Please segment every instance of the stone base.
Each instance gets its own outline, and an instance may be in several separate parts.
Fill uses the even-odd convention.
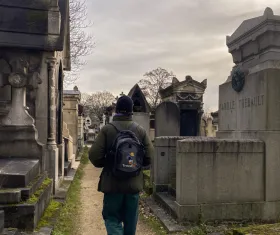
[[[169,187],[168,185],[164,184],[157,184],[153,183],[153,191],[154,193],[163,192],[167,192]]]
[[[48,170],[49,176],[53,181],[54,193],[59,186],[59,182],[58,178],[59,172],[59,167],[58,150],[57,145],[52,143],[48,143],[47,146],[47,156],[46,154],[48,161]]]
[[[248,221],[275,222],[279,221],[280,215],[280,201],[270,202],[259,202],[237,203],[222,203],[212,204],[190,205],[181,205],[176,202],[176,199],[167,193],[155,193],[154,197],[158,204],[159,204],[164,208],[167,213],[172,215],[176,219],[180,222],[186,221],[195,222],[201,221],[205,222],[212,221]]]
[[[38,133],[34,125],[28,126],[11,126],[5,125],[7,126],[0,126],[0,156],[11,157],[21,158],[40,159],[43,155],[43,145],[37,141],[37,137]]]
[[[25,187],[39,174],[40,170],[40,165],[39,160],[24,159],[20,159],[2,158],[4,159],[0,159],[0,183],[2,188],[12,188]]]
[[[3,210],[5,213],[5,228],[15,228],[33,231],[36,227],[40,219],[43,214],[45,209],[48,205],[51,199],[53,183],[51,182],[43,188],[37,191],[39,195],[36,194],[34,199],[33,197],[25,202],[10,205],[4,204],[0,204],[0,210]]]
[[[235,203],[204,204],[200,205],[179,205],[176,201],[176,215],[179,221],[192,221],[196,222],[200,220],[204,221],[223,221],[227,220],[232,221],[250,221],[275,222],[279,221],[280,215],[280,201],[276,201],[278,202],[273,202]]]

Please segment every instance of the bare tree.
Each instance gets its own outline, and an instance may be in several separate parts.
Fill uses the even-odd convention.
[[[103,115],[104,112],[106,107],[110,106],[115,100],[115,99],[114,95],[107,91],[103,91],[101,92],[97,92],[92,94],[87,97],[85,102],[84,103],[85,110],[92,119],[94,119],[98,118],[99,121],[102,121]],[[83,96],[86,97],[87,95]]]
[[[160,67],[156,69],[151,71],[144,74],[144,79],[140,80],[139,85],[151,106],[152,110],[154,110],[161,101],[161,98],[159,92],[160,88],[165,88],[171,84],[172,79],[174,76],[174,74]]]
[[[69,0],[70,12],[70,37],[71,59],[71,66],[72,64],[71,72],[67,72],[64,81],[66,86],[73,83],[79,78],[79,73],[81,69],[86,63],[84,57],[91,54],[94,46],[93,35],[86,33],[86,29],[91,27],[92,23],[88,20],[88,16],[86,0]]]

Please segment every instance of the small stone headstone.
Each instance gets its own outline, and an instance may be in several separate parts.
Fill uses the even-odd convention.
[[[178,107],[175,103],[167,101],[166,102],[162,102],[156,109],[155,114],[155,135],[156,137],[165,136],[180,136],[180,112]]]

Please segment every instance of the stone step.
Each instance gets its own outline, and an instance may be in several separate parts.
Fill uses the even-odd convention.
[[[19,159],[4,158],[0,159],[0,186],[3,188],[22,188],[28,186],[28,185],[39,173],[40,169],[39,160],[25,159]]]
[[[0,204],[12,204],[19,203],[21,200],[21,190],[19,189],[0,189]]]
[[[162,208],[157,204],[153,198],[147,198],[145,202],[152,212],[162,224],[168,232],[169,233],[174,233],[187,231],[188,227],[181,225],[178,223],[177,223],[175,219]]]
[[[3,232],[3,235],[22,235],[20,233],[17,229],[5,228]]]
[[[36,227],[40,219],[43,214],[45,209],[48,205],[51,199],[53,186],[52,181],[45,180],[38,189],[32,197],[26,201],[15,204],[7,205],[9,204],[0,204],[0,210],[3,210],[5,213],[5,228],[15,228],[24,230],[29,231],[33,231]]]
[[[177,219],[176,210],[176,203],[175,205],[176,198],[169,194],[170,193],[164,192],[159,192],[154,194],[154,197],[157,203],[161,205],[165,210],[168,214],[169,214],[175,219]]]
[[[21,199],[23,200],[27,200],[30,196],[36,192],[43,182],[47,177],[47,172],[45,172],[42,174],[37,176],[27,187],[19,189],[21,190]]]

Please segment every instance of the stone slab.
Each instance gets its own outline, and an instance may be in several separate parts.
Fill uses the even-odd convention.
[[[182,232],[187,230],[188,228],[185,226],[178,224],[172,217],[172,216],[165,212],[165,210],[158,205],[152,198],[148,198],[145,202],[156,217],[157,217],[164,227],[168,232],[169,233]]]
[[[154,194],[154,198],[158,204],[159,204],[164,208],[166,212],[172,216],[174,217],[172,218],[177,218],[176,210],[176,206],[175,202],[176,198],[166,192],[159,192]]]
[[[25,187],[39,174],[40,168],[39,164],[39,160],[21,159],[11,159],[13,158],[3,159],[4,158],[0,159],[0,183],[3,188],[12,188]]]
[[[21,199],[24,200],[28,199],[32,194],[34,194],[41,185],[43,182],[47,177],[47,173],[46,172],[42,174],[37,177],[36,178],[36,179],[31,182],[26,188],[20,188],[21,192]]]
[[[21,190],[17,189],[10,189],[4,190],[6,189],[0,189],[0,204],[12,204],[19,203],[21,200]]]
[[[226,220],[233,221],[244,221],[267,222],[278,222],[280,215],[280,200],[275,202],[258,202],[236,203],[224,203],[208,204],[186,205],[181,205],[176,202],[176,213],[179,221],[187,221],[196,222],[200,220],[204,222],[208,222],[212,221],[221,222]]]
[[[279,79],[280,73],[280,69],[265,69],[265,70],[255,73],[250,74],[246,77],[244,86],[241,92],[236,92],[232,87],[231,81],[225,83],[219,86],[219,131],[257,131],[272,130],[270,131],[280,130],[280,123],[278,117],[280,114],[280,105],[278,101],[280,98],[280,94],[275,87],[279,87],[280,83]]]
[[[5,227],[8,228],[14,228],[23,229],[27,231],[33,231],[36,227],[45,209],[51,200],[53,184],[51,182],[44,190],[38,198],[38,201],[32,204],[31,203],[27,203],[8,205],[0,205],[0,210],[4,210],[5,214]]]
[[[25,8],[30,9],[36,9],[47,10],[52,6],[52,2],[55,2],[51,0],[39,0],[41,1],[35,0],[37,1],[31,0],[24,0],[26,1],[18,0],[12,0],[14,1],[6,0],[0,0],[0,5],[3,5],[11,7]]]
[[[178,107],[175,103],[167,101],[160,103],[160,105],[156,108],[155,115],[155,135],[156,137],[165,136],[180,136],[180,112]]]
[[[186,205],[195,205],[203,203],[258,202],[265,201],[265,183],[264,179],[265,173],[265,161],[264,146],[262,142],[248,142],[248,147],[243,140],[235,142],[227,141],[219,143],[220,140],[214,140],[212,145],[220,148],[221,152],[214,148],[212,152],[208,151],[207,145],[207,141],[189,141],[179,141],[181,150],[177,155],[176,178],[176,200],[179,204]],[[254,152],[253,149],[257,149],[263,147],[263,152],[259,153]],[[195,153],[194,149],[202,150]],[[244,151],[238,150],[244,147]],[[227,150],[229,152],[223,152]],[[252,152],[249,151],[251,148]]]
[[[3,235],[21,235],[19,231],[17,229],[9,228],[5,228],[3,232]]]
[[[38,142],[37,138],[38,134],[37,130],[34,125],[26,126],[22,126],[0,125],[0,158],[14,157],[15,158],[39,159],[43,156],[43,145]]]

